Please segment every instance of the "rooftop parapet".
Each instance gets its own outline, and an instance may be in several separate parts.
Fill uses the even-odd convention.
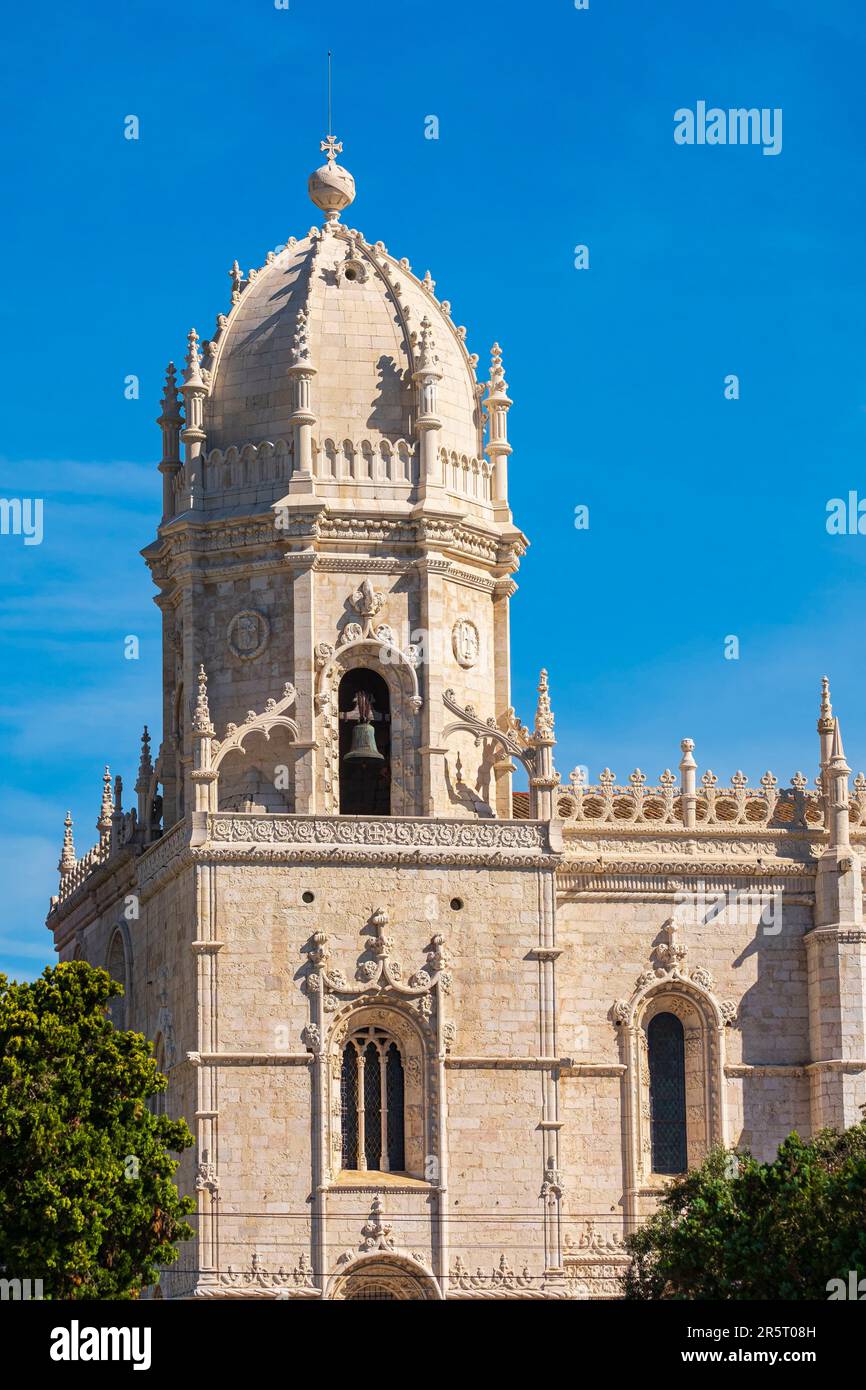
[[[698,779],[695,794],[695,826],[737,827],[741,826],[820,830],[825,828],[824,800],[820,775],[811,788],[806,775],[797,771],[787,787],[780,787],[777,778],[769,770],[760,778],[758,786],[750,786],[748,777],[739,770],[731,777],[729,786],[723,785],[710,769]],[[568,787],[562,789],[558,798],[558,814],[563,821],[583,825],[612,823],[687,828],[683,815],[682,789],[675,774],[666,768],[655,785],[648,784],[645,774],[637,768],[623,785],[618,783],[615,774],[605,767],[595,784],[586,783],[584,769],[578,768],[570,774]],[[866,828],[866,776],[861,771],[854,780],[850,811],[852,828]]]

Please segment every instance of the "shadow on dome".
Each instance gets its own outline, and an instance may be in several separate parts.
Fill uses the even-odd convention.
[[[404,370],[397,367],[393,356],[381,355],[376,364],[379,377],[376,397],[373,401],[371,412],[366,421],[368,427],[395,441],[409,435],[408,403],[406,399]]]

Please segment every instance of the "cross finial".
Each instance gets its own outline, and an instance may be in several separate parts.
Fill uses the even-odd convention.
[[[320,148],[322,152],[327,152],[328,163],[334,163],[335,159],[335,155],[343,152],[343,145],[341,141],[337,141],[333,135],[329,134],[325,140],[321,141]]]

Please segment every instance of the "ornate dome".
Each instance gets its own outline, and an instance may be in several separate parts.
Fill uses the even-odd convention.
[[[471,458],[481,458],[481,390],[474,374],[478,359],[465,350],[465,329],[452,324],[449,302],[437,300],[429,272],[421,279],[411,271],[408,260],[396,261],[379,241],[373,245],[338,222],[340,212],[354,197],[354,179],[334,161],[335,142],[330,140],[321,147],[328,150],[329,162],[310,176],[310,197],[327,214],[324,226],[270,254],[264,267],[244,277],[235,262],[231,312],[219,317],[216,337],[204,347],[203,378],[208,387],[202,421],[209,452],[290,437],[293,408],[291,375],[300,321],[305,326],[307,359],[315,372],[310,396],[318,448],[341,447],[348,440],[354,448],[415,440],[418,408],[419,347],[441,376],[437,384],[437,414],[441,424],[440,447]]]

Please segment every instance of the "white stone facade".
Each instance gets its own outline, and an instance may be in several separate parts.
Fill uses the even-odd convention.
[[[672,1168],[655,1171],[666,1123],[689,1165],[719,1142],[769,1157],[787,1132],[857,1122],[866,1096],[866,938],[860,861],[866,837],[866,778],[850,779],[826,682],[819,716],[820,778],[720,787],[683,739],[678,774],[560,781],[546,672],[531,728],[510,707],[508,608],[525,542],[507,507],[507,388],[498,347],[485,385],[434,283],[339,221],[355,190],[331,139],[310,191],[327,220],[246,276],[233,267],[231,305],[202,356],[193,331],[179,400],[171,366],[162,408],[164,511],[157,539],[146,551],[164,620],[163,744],[154,762],[146,736],[131,812],[106,770],[96,846],[78,860],[68,823],[49,923],[59,955],[107,966],[127,989],[114,1018],[152,1038],[169,1080],[168,1111],[186,1116],[197,1142],[180,1167],[181,1188],[198,1192],[197,1238],[163,1279],[164,1296],[356,1299],[608,1297],[616,1293],[624,1235],[653,1208]],[[683,1046],[665,1110],[651,1024],[661,1016]],[[363,726],[379,752],[359,772],[363,810],[349,802],[346,758]],[[511,791],[522,767],[530,792]]]

